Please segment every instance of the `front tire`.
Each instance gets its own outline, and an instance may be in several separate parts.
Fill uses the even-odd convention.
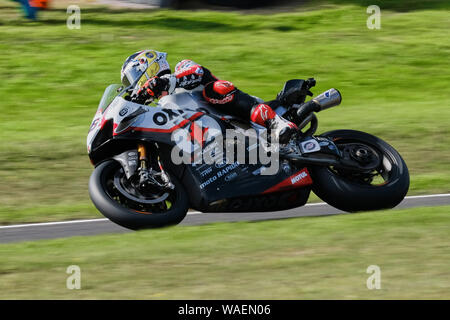
[[[372,135],[363,132],[351,130],[334,130],[320,135],[331,140],[337,145],[339,149],[344,148],[346,144],[357,144],[364,145],[378,153],[382,160],[380,165],[379,172],[384,181],[377,184],[373,184],[373,179],[374,173],[367,173],[365,177],[359,173],[344,172],[328,167],[311,167],[314,184],[312,188],[314,193],[321,199],[334,207],[347,212],[366,211],[392,208],[399,204],[404,198],[408,191],[410,182],[408,169],[405,162],[397,151],[387,143],[381,139]]]
[[[106,217],[112,221],[126,228],[134,230],[152,228],[157,228],[180,223],[186,216],[189,206],[187,195],[182,185],[175,177],[171,176],[171,180],[175,187],[173,191],[172,200],[170,204],[170,208],[162,212],[152,212],[149,210],[143,211],[134,209],[126,206],[126,203],[120,203],[120,198],[113,196],[111,190],[111,180],[121,167],[117,161],[113,160],[106,160],[96,167],[91,175],[89,183],[89,192],[91,199],[98,210]]]

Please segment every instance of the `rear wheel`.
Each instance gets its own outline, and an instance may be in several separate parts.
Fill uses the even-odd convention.
[[[313,191],[323,200],[329,204],[341,210],[351,212],[367,210],[376,210],[394,207],[403,200],[409,188],[409,174],[407,166],[398,152],[386,142],[377,137],[363,132],[351,130],[335,130],[320,135],[333,141],[341,152],[345,153],[360,164],[374,169],[363,171],[356,171],[339,169],[332,167],[315,167],[311,168],[314,182]]]
[[[186,215],[189,205],[186,193],[182,185],[175,177],[171,176],[170,178],[175,187],[173,190],[150,190],[143,192],[132,186],[134,185],[126,179],[125,174],[120,164],[114,160],[107,160],[96,167],[90,178],[89,185],[89,190],[90,196],[94,204],[103,215],[112,221],[124,227],[135,230],[149,228],[156,228],[176,224],[182,221]]]

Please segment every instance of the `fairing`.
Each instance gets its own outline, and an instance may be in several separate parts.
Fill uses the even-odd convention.
[[[297,197],[292,197],[291,206],[287,198],[284,208],[299,206],[306,202],[310,190],[309,185],[313,182],[306,168],[293,166],[286,161],[279,164],[278,171],[274,174],[268,175],[260,174],[268,168],[260,163],[254,164],[243,164],[238,162],[209,164],[191,164],[175,165],[170,157],[170,152],[177,139],[173,134],[177,129],[184,129],[191,134],[192,139],[179,139],[177,144],[184,150],[201,150],[202,156],[215,141],[215,137],[220,134],[225,138],[225,129],[232,126],[230,118],[221,114],[205,103],[201,96],[201,92],[179,90],[174,94],[164,97],[154,106],[148,106],[134,103],[118,96],[105,108],[99,108],[93,120],[87,140],[88,150],[91,159],[94,164],[132,148],[131,143],[138,141],[150,141],[159,143],[164,150],[162,158],[163,165],[176,174],[181,180],[190,197],[191,207],[204,211],[215,210],[218,201],[223,203],[237,201],[244,198],[253,199],[260,204],[272,194],[282,191],[302,188],[302,192],[297,192]],[[201,135],[199,140],[193,132],[194,127],[202,128],[201,132],[209,131],[206,136]],[[265,206],[256,210],[257,204],[248,209],[248,202],[245,211],[266,211],[270,206]],[[235,130],[244,130],[235,126]],[[255,129],[261,130],[261,126]]]

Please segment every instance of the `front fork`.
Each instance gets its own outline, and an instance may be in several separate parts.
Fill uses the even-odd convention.
[[[150,186],[156,186],[165,189],[174,189],[174,185],[172,184],[168,175],[167,175],[158,159],[151,159],[155,167],[159,165],[160,171],[154,170],[151,165],[149,167],[149,160],[148,156],[149,154],[147,148],[144,144],[140,143],[138,144],[139,164],[138,172],[139,176],[139,186],[142,190]],[[159,177],[161,181],[157,181]],[[155,151],[155,158],[157,153]]]
[[[147,152],[146,148],[144,144],[138,144],[139,165],[138,171],[139,177],[139,187],[142,188],[146,188],[148,184],[149,180],[149,173],[147,169],[148,165]]]

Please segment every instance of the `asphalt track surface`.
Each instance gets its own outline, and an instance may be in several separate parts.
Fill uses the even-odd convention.
[[[78,220],[54,222],[0,226],[0,243],[7,243],[25,241],[31,241],[44,239],[65,238],[75,236],[81,236],[105,234],[110,233],[123,233],[132,231],[121,227],[111,222],[107,219],[90,219],[88,220]],[[199,225],[218,222],[256,221],[280,219],[292,218],[310,216],[324,216],[340,214],[347,214],[324,203],[312,203],[299,208],[281,211],[257,213],[203,213],[190,211],[186,217],[180,225]],[[438,194],[436,195],[414,196],[407,197],[393,210],[403,208],[450,205],[450,194]]]

